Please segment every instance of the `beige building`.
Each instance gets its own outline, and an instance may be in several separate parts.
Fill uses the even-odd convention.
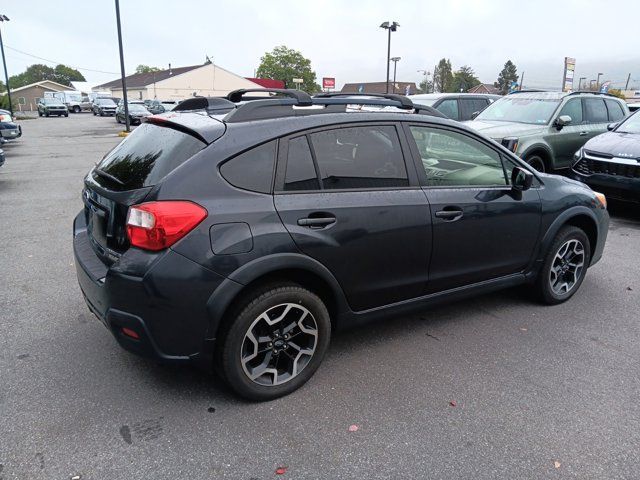
[[[49,92],[70,91],[74,90],[72,87],[66,86],[50,80],[45,80],[17,88],[11,90],[12,103],[17,107],[13,110],[24,111],[37,111],[37,99],[44,97],[44,92]]]
[[[234,90],[242,88],[259,88],[259,85],[231,72],[211,63],[185,67],[179,67],[155,72],[135,74],[126,77],[128,99],[133,100],[155,99],[164,100],[178,100],[196,96],[222,96]],[[111,91],[112,96],[119,98],[123,96],[121,79],[93,87],[93,91]]]

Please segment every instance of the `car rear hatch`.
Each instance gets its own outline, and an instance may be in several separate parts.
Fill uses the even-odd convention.
[[[148,117],[146,121],[103,158],[85,177],[83,194],[84,212],[89,240],[93,249],[108,266],[118,259],[130,247],[126,232],[126,221],[129,207],[141,203],[157,183],[190,158],[222,135],[226,126],[221,122],[205,115],[193,113],[185,113],[166,116]]]

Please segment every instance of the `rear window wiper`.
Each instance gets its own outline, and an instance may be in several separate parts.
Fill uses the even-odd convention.
[[[120,180],[114,176],[95,166],[94,171],[95,173],[100,176],[118,184],[121,186],[125,186],[125,183]]]

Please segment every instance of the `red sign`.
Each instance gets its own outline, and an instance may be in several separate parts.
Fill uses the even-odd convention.
[[[335,78],[331,77],[323,77],[323,85],[322,85],[324,89],[335,89]]]

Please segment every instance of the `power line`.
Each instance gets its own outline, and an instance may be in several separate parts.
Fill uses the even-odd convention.
[[[24,55],[44,61],[49,63],[56,64],[60,64],[65,65],[64,63],[45,58],[25,52],[10,46],[5,45],[6,48]],[[120,75],[116,72],[111,72],[92,69],[81,67],[74,67],[75,69],[98,73],[110,74],[115,75]]]

